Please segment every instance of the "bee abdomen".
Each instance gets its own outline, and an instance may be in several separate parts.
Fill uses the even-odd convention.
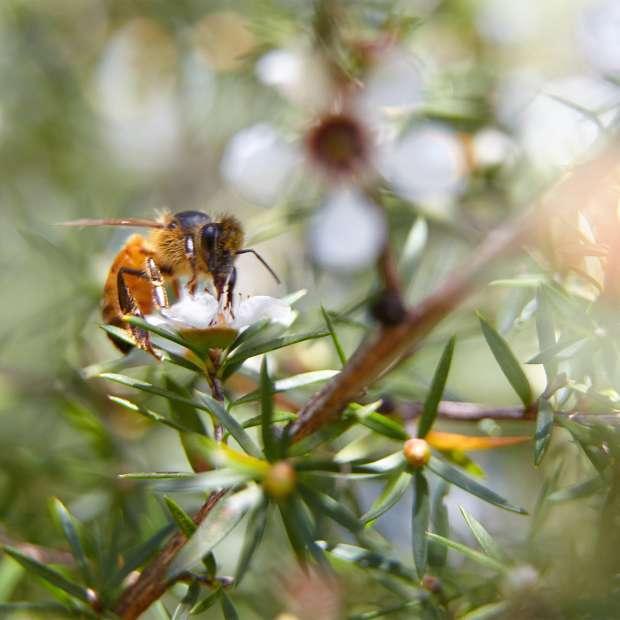
[[[122,268],[140,271],[144,271],[146,258],[154,254],[141,235],[132,235],[116,257],[109,271],[103,290],[102,316],[103,322],[129,331],[129,326],[123,320],[124,313],[121,308],[119,300],[118,275]],[[124,274],[123,277],[127,288],[141,313],[145,315],[151,313],[153,305],[150,282],[146,279],[130,274]],[[125,353],[131,350],[132,346],[108,333],[109,338],[118,349]]]

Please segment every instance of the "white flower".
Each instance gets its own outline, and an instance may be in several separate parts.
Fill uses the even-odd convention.
[[[274,202],[283,191],[289,181],[301,157],[295,145],[288,143],[275,128],[267,123],[260,123],[242,130],[236,134],[228,144],[221,163],[221,171],[224,178],[246,198],[267,205]]]
[[[453,130],[434,122],[426,122],[415,125],[394,144],[384,149],[380,165],[383,175],[403,197],[417,202],[432,203],[445,201],[458,194],[464,189],[465,174],[467,170],[465,154],[461,141]]]
[[[577,30],[577,40],[587,61],[603,75],[620,75],[620,3],[616,0],[597,0],[585,8]]]
[[[487,0],[480,6],[476,18],[476,22],[479,32],[491,42],[501,44],[515,44],[524,42],[540,28],[542,14],[541,7],[542,3],[538,0],[522,0],[518,2],[502,0]]]
[[[612,106],[617,105],[620,95],[620,91],[610,84],[588,76],[576,75],[547,83],[525,110],[520,119],[519,134],[523,148],[535,166],[543,171],[554,172],[559,168],[571,165],[589,149],[601,133],[601,128],[593,119],[588,117],[588,112],[596,114],[603,109],[608,111],[598,117],[605,127],[611,123],[615,114]]]
[[[385,111],[402,110],[408,111],[420,106],[423,102],[423,76],[417,61],[414,57],[398,48],[393,48],[384,53],[372,67],[367,75],[364,86],[357,99],[357,103],[363,113],[380,118]]]
[[[206,292],[199,292],[192,296],[188,293],[184,292],[179,301],[156,315],[150,315],[147,320],[155,325],[169,327],[175,330],[182,329],[193,329],[202,330],[214,327],[229,327],[238,330],[243,330],[252,324],[264,319],[286,326],[290,325],[296,316],[290,306],[281,300],[267,296],[253,296],[245,298],[238,297],[234,300],[233,309],[222,308],[222,304],[212,295]]]
[[[313,217],[310,228],[310,247],[312,254],[319,264],[325,268],[336,271],[355,271],[365,268],[376,260],[384,245],[386,236],[386,224],[379,208],[371,202],[359,191],[343,188],[332,192],[324,206]]]
[[[260,81],[272,87],[289,100],[298,105],[314,110],[323,109],[328,105],[334,90],[333,80],[328,69],[319,53],[310,49],[299,48],[274,49],[268,52],[257,61],[255,68],[256,74]]]

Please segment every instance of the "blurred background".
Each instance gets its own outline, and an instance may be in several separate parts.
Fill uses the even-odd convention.
[[[84,377],[84,368],[119,356],[98,327],[101,291],[107,270],[128,234],[125,229],[62,229],[56,223],[76,218],[151,217],[163,209],[232,213],[242,220],[250,244],[259,250],[284,280],[279,288],[252,257],[239,258],[239,292],[280,296],[306,288],[299,321],[313,328],[320,324],[319,304],[346,317],[336,325],[349,353],[372,324],[363,302],[377,287],[373,264],[388,231],[398,257],[409,242],[419,248],[407,270],[407,301],[416,302],[463,262],[488,229],[510,217],[579,158],[616,123],[620,96],[620,3],[614,0],[358,0],[354,2],[150,0],[2,0],[0,14],[0,524],[7,538],[62,547],[48,509],[49,497],[58,496],[104,540],[118,532],[120,542],[139,540],[167,520],[159,500],[143,487],[116,479],[118,472],[187,468],[177,437],[119,409],[105,398],[111,387]],[[457,332],[460,341],[448,387],[449,398],[504,407],[519,403],[478,333],[474,307],[494,317],[522,362],[538,352],[531,315],[531,288],[489,287],[431,337],[417,356],[372,390],[413,401],[423,397],[447,334]],[[545,467],[533,468],[531,444],[473,456],[487,472],[490,486],[532,509],[543,481],[563,460],[562,482],[581,480],[588,467],[567,437],[557,434]],[[291,603],[302,587],[289,575],[294,562],[274,534],[259,556],[271,589],[267,594],[250,578],[241,593],[243,618],[309,617]],[[592,544],[593,513],[565,506],[551,514],[545,549],[574,561]],[[528,535],[529,522],[452,491],[449,505],[465,504],[498,538],[518,547]],[[279,355],[275,371],[286,372],[338,367],[330,343],[316,340]],[[42,600],[47,594],[11,560],[0,559],[0,600]],[[379,528],[409,559],[409,507],[390,512]],[[365,174],[379,175],[388,228],[358,191]],[[530,425],[518,422],[494,428],[443,423],[442,429],[466,433],[530,434]],[[334,129],[345,132],[345,147],[353,149],[351,169],[339,170],[338,150],[325,152],[323,139]],[[344,598],[372,600],[378,585],[351,573]],[[567,567],[549,577],[549,587],[568,593],[579,581]],[[498,279],[531,271],[531,256],[498,266]],[[234,567],[242,532],[218,550],[218,562]],[[581,298],[595,299],[600,267],[590,262]],[[545,388],[541,365],[525,367],[536,392]],[[358,488],[358,502],[368,507],[379,488],[371,484]],[[597,241],[597,224],[587,220],[573,225]],[[548,259],[545,269],[562,273],[572,265]],[[342,74],[355,86],[355,94],[341,92]],[[527,563],[536,553],[523,547],[520,552]],[[468,540],[457,518],[452,527]],[[340,617],[327,609],[323,618]]]

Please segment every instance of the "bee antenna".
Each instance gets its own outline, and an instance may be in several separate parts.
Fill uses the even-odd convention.
[[[246,248],[236,252],[236,255],[248,253],[252,253],[263,265],[269,272],[273,277],[278,284],[282,283],[274,271],[258,252],[250,248]]]

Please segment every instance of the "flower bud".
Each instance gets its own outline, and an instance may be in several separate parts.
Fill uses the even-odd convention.
[[[440,580],[436,577],[428,574],[423,576],[422,582],[422,586],[425,590],[434,594],[438,594],[441,590],[442,586]]]
[[[277,500],[284,499],[294,490],[296,481],[296,473],[293,467],[286,461],[280,461],[272,465],[266,475],[263,481],[263,487],[268,494],[273,498]]]
[[[387,289],[381,293],[379,297],[371,304],[370,309],[371,316],[377,321],[383,325],[388,327],[397,325],[404,321],[407,315],[407,312],[400,295],[398,291],[393,289]]]
[[[407,462],[414,467],[422,467],[427,464],[431,456],[431,451],[428,443],[424,439],[416,438],[411,438],[404,443],[403,450]]]

